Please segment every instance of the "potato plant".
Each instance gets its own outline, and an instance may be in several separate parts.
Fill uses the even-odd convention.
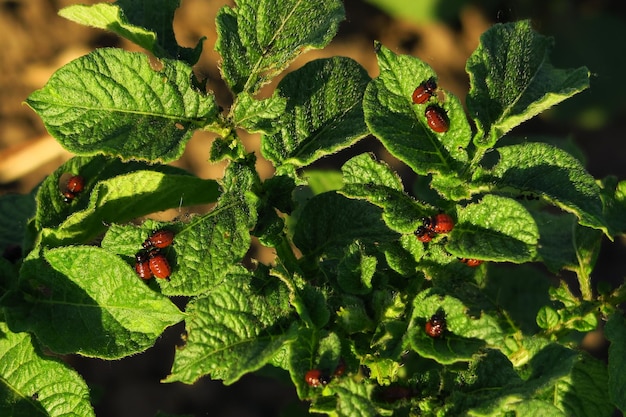
[[[94,416],[87,383],[56,356],[70,354],[113,360],[146,351],[168,326],[184,321],[187,345],[177,350],[170,374],[163,382],[192,383],[205,376],[231,384],[244,375],[268,367],[282,369],[313,412],[335,416],[496,416],[531,415],[601,417],[626,408],[625,321],[619,305],[625,301],[625,287],[597,286],[590,280],[603,238],[612,240],[626,232],[626,182],[593,178],[577,158],[553,141],[536,138],[521,140],[510,133],[514,127],[590,86],[587,68],[559,69],[550,64],[551,39],[535,32],[528,21],[495,25],[485,33],[465,66],[471,83],[465,105],[437,82],[437,74],[417,57],[397,54],[378,42],[374,46],[380,73],[373,79],[358,62],[346,57],[319,58],[285,75],[268,98],[259,98],[259,90],[284,71],[297,56],[330,43],[345,15],[341,1],[237,0],[234,7],[222,7],[216,19],[221,76],[232,93],[232,106],[223,109],[193,70],[205,44],[188,49],[177,45],[171,25],[178,0],[117,2],[64,8],[59,14],[73,21],[109,30],[143,47],[148,53],[100,48],[60,68],[42,89],[31,93],[26,102],[41,118],[50,134],[76,156],[61,166],[29,194],[0,197],[0,292],[0,415]],[[351,146],[371,134],[385,149],[419,176],[422,187],[407,189],[396,172],[370,152],[349,157],[337,170],[310,169],[314,162]],[[179,159],[192,133],[200,128],[219,135],[207,151],[209,162],[228,161],[220,180],[203,179],[167,164]],[[610,343],[608,366],[577,347],[583,335],[602,326]],[[237,132],[260,133],[262,156],[274,165],[275,175],[263,181],[255,168],[256,155],[245,150]],[[149,215],[167,209],[201,205],[211,208],[173,221],[157,220]],[[246,261],[253,239],[277,254],[271,265]],[[568,271],[577,279],[567,284],[559,271]]]

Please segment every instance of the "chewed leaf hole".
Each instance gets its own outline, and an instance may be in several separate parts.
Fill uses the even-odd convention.
[[[155,57],[151,56],[148,58],[150,66],[154,71],[159,72],[163,70],[164,66],[163,62],[159,59]]]

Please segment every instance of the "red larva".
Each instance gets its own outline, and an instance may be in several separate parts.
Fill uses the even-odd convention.
[[[171,269],[167,260],[164,255],[157,250],[154,250],[149,253],[149,267],[155,277],[161,279],[165,279],[169,281],[169,277],[171,274]]]
[[[437,338],[441,337],[446,329],[447,325],[446,324],[446,320],[444,315],[439,313],[435,313],[425,325],[425,331],[429,336],[433,338]]]
[[[424,82],[417,87],[414,91],[412,95],[412,100],[414,104],[422,104],[429,100],[434,94],[434,92],[437,88],[437,84],[433,78],[431,78]]]
[[[454,227],[454,221],[450,215],[444,213],[440,213],[434,216],[434,221],[432,226],[432,230],[436,233],[449,233]]]
[[[339,362],[335,368],[333,375],[335,377],[339,377],[343,375],[345,373],[346,367],[345,361],[342,359],[340,359]]]
[[[305,380],[308,385],[312,387],[317,387],[321,385],[327,385],[330,381],[330,377],[324,374],[318,369],[313,369],[306,372],[305,376]]]
[[[434,232],[427,228],[423,226],[419,226],[415,232],[414,233],[417,238],[420,242],[426,243],[431,241],[435,236],[436,235]]]
[[[72,176],[68,181],[66,188],[69,191],[75,193],[79,193],[83,191],[84,187],[84,178],[78,175],[74,176]]]
[[[152,278],[153,274],[150,268],[150,261],[148,253],[144,251],[139,251],[135,256],[136,261],[135,266],[135,270],[139,277],[145,280]]]
[[[454,227],[454,221],[450,215],[443,213],[436,214],[437,215],[423,219],[423,227],[432,232],[437,234],[442,233],[449,233]]]
[[[460,258],[460,261],[471,267],[476,267],[483,263],[483,260],[464,258]]]
[[[139,277],[144,280],[148,280],[152,278],[153,275],[150,269],[149,265],[149,261],[147,261],[143,263],[136,263],[135,266],[135,270]]]
[[[68,203],[72,202],[77,195],[84,190],[84,177],[77,175],[69,178],[65,187],[65,190],[62,191],[63,199],[64,202]]]
[[[64,191],[63,194],[63,201],[66,203],[70,203],[75,199],[76,195],[76,194],[73,193],[68,191]]]
[[[444,110],[436,106],[428,106],[425,111],[425,115],[427,122],[428,126],[434,131],[438,133],[443,133],[449,130],[449,122]]]
[[[170,246],[173,242],[174,236],[174,232],[169,230],[160,229],[160,230],[155,231],[143,242],[142,246],[146,249],[153,247],[162,249]]]
[[[321,371],[317,369],[313,369],[308,371],[307,371],[305,375],[305,380],[308,385],[312,387],[316,387],[320,385],[320,381]]]

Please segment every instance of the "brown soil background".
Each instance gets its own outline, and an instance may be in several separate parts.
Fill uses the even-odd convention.
[[[557,67],[588,66],[592,73],[592,88],[543,115],[526,123],[514,132],[526,137],[539,133],[571,138],[584,152],[589,170],[597,179],[613,174],[626,180],[626,155],[624,141],[626,129],[626,45],[626,15],[622,1],[582,0],[455,1],[455,9],[441,10],[446,19],[412,22],[402,18],[393,18],[362,0],[346,0],[347,19],[341,26],[339,35],[327,49],[307,53],[289,68],[294,69],[311,59],[337,55],[349,56],[361,63],[373,77],[378,74],[372,42],[377,39],[397,52],[417,56],[432,66],[438,74],[440,86],[462,98],[467,94],[468,80],[464,70],[465,60],[477,46],[480,34],[495,22],[531,18],[538,31],[556,38],[554,61]],[[60,8],[80,2],[68,0],[0,0],[0,37],[2,44],[0,55],[0,194],[29,191],[71,155],[50,139],[38,116],[22,103],[31,92],[42,87],[54,71],[66,63],[98,47],[115,46],[131,50],[139,49],[109,33],[80,26],[56,16]],[[230,387],[204,379],[192,386],[158,383],[169,371],[182,326],[167,331],[154,348],[132,358],[110,362],[71,357],[66,359],[80,371],[92,388],[97,417],[154,416],[157,410],[198,416],[239,417],[306,415],[306,407],[299,403],[288,381],[261,375],[248,376]],[[214,20],[217,10],[229,2],[205,0],[184,0],[176,16],[175,29],[180,44],[192,47],[201,36],[207,36],[202,57],[196,68],[197,75],[209,78],[208,86],[215,91],[220,105],[227,107],[232,99],[218,76],[219,55],[213,50],[216,38]],[[206,162],[212,134],[198,133],[191,140],[183,157],[175,164],[206,178],[222,177],[223,167]],[[625,276],[624,241],[604,244],[594,279],[620,283]],[[606,354],[606,344],[600,332],[594,332],[585,340],[585,346],[600,357]],[[366,139],[356,147],[356,152],[373,151],[386,158],[385,153],[374,139]],[[258,136],[245,136],[244,141],[248,149],[259,154]],[[335,166],[350,156],[343,153],[322,162],[320,166]],[[260,159],[258,168],[267,178],[272,172],[270,165]],[[405,170],[391,159],[392,164],[405,175]],[[265,262],[265,254],[260,252],[255,255]]]

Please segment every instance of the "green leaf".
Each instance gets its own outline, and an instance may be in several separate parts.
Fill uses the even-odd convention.
[[[608,378],[606,365],[584,353],[573,351],[559,345],[554,344],[546,347],[531,360],[532,375],[526,380],[526,386],[535,390],[535,397],[550,401],[566,415],[570,416],[593,417],[610,417],[615,407],[609,402],[608,389]]]
[[[177,235],[176,260],[179,273],[173,272],[171,281],[160,283],[163,293],[169,295],[195,295],[205,292],[224,280],[233,265],[241,261],[250,247],[250,229],[256,218],[253,202],[249,201],[246,196],[226,193],[215,210],[192,221],[182,232]]]
[[[375,324],[369,316],[365,308],[363,301],[356,297],[347,299],[350,303],[340,307],[339,308],[336,313],[337,317],[337,322],[342,329],[349,334],[353,334],[370,331],[375,328]]]
[[[296,338],[289,347],[288,364],[292,381],[296,389],[299,398],[305,398],[309,397],[310,389],[304,378],[306,372],[316,366],[314,362],[314,355],[318,345],[319,339],[319,335],[315,329],[302,327],[300,328]]]
[[[159,281],[162,293],[169,295],[196,295],[206,292],[223,281],[232,268],[240,262],[250,247],[250,231],[255,225],[257,218],[256,208],[258,201],[257,197],[248,190],[256,184],[256,173],[251,170],[254,165],[254,158],[229,164],[222,182],[225,192],[220,196],[217,206],[208,213],[191,218],[187,224],[173,224],[169,226],[176,233],[175,244],[163,251],[172,267],[171,281]],[[118,237],[105,238],[104,244],[113,251],[130,257],[141,248],[141,243],[155,226],[148,222],[142,226],[140,231],[133,227],[127,227]]]
[[[78,155],[110,154],[125,159],[170,162],[180,157],[194,130],[214,122],[218,114],[218,107],[213,96],[199,93],[192,87],[192,69],[181,61],[164,59],[159,62],[160,69],[155,71],[145,54],[129,52],[118,49],[102,48],[69,63],[54,73],[44,88],[36,91],[25,101],[42,119],[49,133],[57,139],[65,148]]]
[[[170,255],[170,251],[178,246],[178,241],[179,235],[184,226],[184,223],[178,222],[159,222],[151,219],[147,219],[139,226],[129,225],[111,224],[100,242],[100,246],[104,249],[130,259],[135,259],[135,255],[138,251],[143,249],[142,245],[147,238],[156,230],[162,229],[170,231],[174,233],[174,238],[172,246],[161,251],[166,257]]]
[[[386,225],[391,229],[400,233],[413,233],[423,222],[423,218],[433,213],[434,209],[422,203],[417,201],[403,192],[399,192],[388,188],[374,185],[362,184],[347,184],[338,192],[348,197],[364,199],[379,207],[383,208],[383,219]]]
[[[329,308],[327,291],[325,289],[311,285],[305,284],[299,292],[298,295],[301,299],[306,310],[306,314],[302,314],[299,310],[300,315],[305,321],[309,320],[317,328],[322,328],[328,324],[331,314]],[[292,305],[296,308],[296,303],[292,301]]]
[[[530,399],[518,403],[511,407],[503,404],[505,410],[515,411],[516,415],[522,416],[526,415],[536,417],[564,417],[568,415],[553,405],[546,401],[534,400]]]
[[[331,332],[322,334],[324,335],[320,338],[316,354],[319,358],[319,362],[316,366],[320,369],[327,370],[334,369],[341,359],[341,346],[342,338],[337,333]]]
[[[590,300],[594,297],[591,286],[591,274],[596,264],[600,252],[602,237],[601,231],[591,229],[576,225],[573,235],[573,244],[575,249],[577,262],[574,266],[566,268],[573,271],[577,274],[578,280],[583,299]]]
[[[490,264],[487,276],[481,287],[484,295],[490,299],[501,310],[505,311],[507,315],[524,334],[529,335],[536,334],[538,330],[536,319],[540,308],[550,303],[548,292],[552,276],[539,270],[529,264],[517,265],[514,269],[506,264]]]
[[[221,70],[224,79],[235,94],[243,92],[254,94],[266,83],[283,70],[303,51],[313,48],[322,48],[327,45],[337,32],[339,23],[344,19],[344,10],[340,1],[334,0],[313,3],[299,0],[286,0],[279,3],[272,0],[237,0],[235,8],[223,7],[219,12],[216,19],[218,37],[215,48],[222,56]]]
[[[112,177],[95,183],[91,178],[87,178],[86,188],[83,194],[89,196],[86,207],[71,213],[71,208],[62,208],[63,212],[70,211],[70,215],[57,227],[42,229],[43,243],[49,246],[57,246],[70,243],[86,243],[106,230],[106,224],[114,222],[123,223],[146,214],[169,208],[214,202],[220,194],[217,184],[214,180],[203,180],[179,170],[178,175],[171,175],[156,171],[140,170]],[[53,176],[50,181],[46,180],[37,198],[41,208],[47,208],[51,194],[58,193]],[[55,206],[66,203],[53,202]],[[53,198],[58,201],[58,196]]]
[[[187,171],[167,165],[151,165],[138,161],[123,162],[116,158],[111,158],[100,155],[92,157],[73,157],[50,174],[37,189],[36,197],[37,207],[34,225],[37,230],[48,227],[55,227],[62,223],[73,213],[86,209],[89,203],[91,191],[99,181],[104,181],[138,171],[155,171],[164,175],[185,175],[193,178]],[[71,203],[63,202],[63,192],[66,188],[68,179],[79,174],[84,180],[84,190],[77,195]],[[149,213],[152,206],[145,203],[143,209],[134,216],[137,217]],[[140,190],[133,190],[133,198],[143,194]],[[178,204],[160,209],[176,207],[181,203],[178,197]],[[158,201],[161,200],[153,193],[151,197]],[[110,221],[112,219],[102,219]]]
[[[40,341],[57,353],[77,353],[87,356],[115,359],[145,350],[153,344],[165,328],[182,320],[184,316],[170,300],[146,287],[129,264],[118,257],[101,248],[89,246],[72,246],[49,250],[44,253],[45,260],[31,254],[22,268],[20,288],[8,294],[4,303],[10,307],[5,309],[8,324],[16,331],[33,331]]]
[[[581,317],[577,317],[572,323],[571,327],[576,330],[580,332],[590,332],[594,330],[598,327],[598,322],[597,313],[594,311],[584,315]]]
[[[236,101],[231,111],[234,125],[245,129],[249,132],[269,134],[275,133],[279,127],[277,120],[285,111],[287,100],[283,97],[275,95],[266,99],[261,100],[257,100],[247,93],[242,93],[237,96]]]
[[[365,244],[395,240],[399,236],[387,228],[381,220],[382,212],[379,208],[364,201],[351,200],[333,192],[327,192],[319,195],[311,199],[302,211],[298,222],[295,227],[293,240],[295,244],[304,254],[329,253],[339,250],[358,239]]]
[[[292,197],[296,184],[294,179],[285,175],[275,175],[263,182],[263,191],[261,197],[267,205],[274,207],[284,213],[291,213],[294,209],[294,202]]]
[[[349,184],[362,184],[379,185],[399,191],[404,191],[402,181],[396,172],[395,172],[384,162],[376,160],[374,155],[370,153],[354,156],[344,164],[341,169],[343,176],[344,183]]]
[[[496,417],[508,415],[521,416],[546,417],[567,417],[568,415],[547,401],[528,399],[520,399],[518,394],[514,392],[509,394],[503,395],[485,405],[474,408],[468,411],[467,415],[473,417]]]
[[[577,306],[562,308],[558,309],[559,321],[558,323],[559,327],[550,329],[554,332],[559,330],[568,329],[574,330],[581,333],[586,333],[594,330],[598,328],[597,305],[590,302],[579,302]]]
[[[239,194],[250,193],[252,189],[256,190],[261,187],[259,175],[256,169],[256,157],[254,153],[249,153],[235,161],[233,161],[227,166],[225,174],[221,181],[221,185],[228,194],[237,195]],[[256,194],[249,194],[254,198],[256,198]],[[251,224],[253,224],[254,220],[251,220]]]
[[[606,366],[599,361],[583,353],[577,352],[556,344],[552,344],[545,347],[532,359],[528,368],[531,372],[522,382],[512,369],[508,370],[509,378],[505,379],[496,377],[503,372],[504,364],[496,364],[492,359],[483,361],[485,370],[473,373],[474,378],[478,377],[478,382],[464,389],[467,393],[466,403],[478,405],[466,414],[476,416],[528,415],[555,416],[609,417],[614,407],[609,403],[607,395]],[[490,383],[494,378],[496,383]]]
[[[532,214],[538,226],[540,235],[538,250],[539,257],[550,270],[555,273],[562,269],[574,271],[580,276],[589,276],[594,267],[600,247],[602,236],[602,231],[585,227],[579,225],[575,216],[568,213],[560,213],[556,215],[548,212],[533,211]]]
[[[372,298],[372,305],[374,312],[376,321],[380,322],[391,321],[402,318],[405,316],[407,308],[407,303],[404,295],[396,291],[384,290],[374,290]]]
[[[284,238],[284,231],[285,225],[284,221],[276,212],[273,208],[265,208],[267,209],[259,213],[259,217],[253,233],[253,235],[257,237],[262,245],[269,247],[275,247],[280,245]]]
[[[352,379],[345,378],[339,386],[335,387],[334,389],[338,397],[336,410],[338,416],[347,417],[374,417],[379,415],[378,411],[372,403],[370,399],[372,395],[373,388],[373,384],[366,384],[357,382]],[[312,407],[312,411],[315,411],[315,407]]]
[[[337,268],[337,281],[340,287],[348,293],[355,294],[368,294],[372,289],[372,279],[376,270],[377,262],[376,257],[366,254],[364,249],[357,241],[347,247],[344,256],[340,261]]]
[[[297,166],[305,166],[326,155],[334,153],[355,143],[369,133],[363,117],[362,101],[364,92],[370,78],[364,68],[354,60],[342,57],[315,60],[308,63],[301,68],[289,73],[279,84],[273,96],[286,99],[286,109],[277,122],[279,128],[276,133],[262,136],[262,154],[277,166],[288,163]]]
[[[536,321],[538,326],[543,329],[550,329],[555,327],[559,325],[561,321],[559,313],[549,306],[544,306],[538,311]]]
[[[504,335],[497,321],[489,315],[485,314],[478,318],[473,318],[468,315],[468,308],[458,299],[448,296],[439,296],[431,290],[426,290],[418,295],[413,302],[413,312],[411,322],[407,333],[412,347],[420,356],[433,359],[442,364],[450,364],[462,361],[469,361],[481,348],[485,347],[485,342],[493,346],[502,345]],[[445,316],[448,330],[439,338],[431,338],[424,330],[425,323],[436,313],[442,311]]]
[[[532,261],[536,257],[539,234],[533,218],[523,206],[515,200],[494,195],[485,195],[480,202],[471,204],[458,210],[458,221],[451,233],[446,248],[452,255],[463,258],[521,263]]]
[[[626,412],[626,321],[621,313],[617,313],[610,316],[605,327],[605,334],[610,344],[608,352],[608,383],[609,395],[612,403],[616,405],[622,412]]]
[[[337,398],[334,396],[318,396],[311,401],[311,405],[309,407],[309,412],[312,413],[324,414],[334,416],[337,405]]]
[[[7,194],[0,197],[0,252],[4,252],[8,248],[22,247],[26,234],[27,223],[35,213],[35,201],[33,193],[24,195],[14,194]]]
[[[454,176],[433,175],[429,186],[438,193],[444,199],[454,201],[467,200],[471,199],[471,192],[465,179]]]
[[[87,385],[83,380],[80,375],[56,358],[46,357],[33,343],[31,336],[26,333],[12,333],[5,324],[0,322],[0,382],[0,413],[4,416],[20,417],[47,416],[51,417],[72,415],[84,417],[95,416],[89,400],[89,391]]]
[[[468,284],[472,282],[478,281],[485,276],[486,265],[475,268],[469,267],[465,264],[456,256],[452,256],[450,252],[446,249],[446,243],[449,243],[449,235],[440,235],[435,237],[430,243],[426,244],[419,242],[423,247],[423,255],[417,259],[418,263],[418,267],[427,278],[433,281],[433,286],[444,288],[446,293],[464,298],[458,294],[457,289],[464,293],[469,290],[472,298],[478,295],[476,291],[468,288]]]
[[[222,282],[234,265],[239,263],[250,247],[250,221],[256,218],[244,196],[224,194],[218,206],[211,212],[194,218],[187,224],[179,223],[166,225],[166,229],[176,232],[173,246],[163,251],[172,269],[172,274],[169,281],[157,280],[162,293],[168,295],[196,295],[206,292]],[[116,253],[131,257],[141,248],[141,244],[155,227],[154,222],[146,222],[139,228],[131,226],[111,226],[101,245]]]
[[[401,320],[388,319],[379,323],[375,329],[370,343],[372,351],[375,355],[379,355],[384,358],[385,367],[382,361],[377,364],[374,374],[379,381],[384,384],[396,381],[399,377],[399,368],[403,365],[398,362],[398,358],[407,355],[407,349],[409,346],[409,342],[405,336],[407,332],[407,321]]]
[[[600,189],[593,178],[576,159],[569,154],[553,146],[541,143],[524,143],[526,144],[508,146],[497,149],[499,161],[492,169],[478,169],[474,175],[474,180],[480,183],[489,184],[494,188],[511,189],[532,193],[554,204],[558,207],[577,216],[580,220],[580,224],[601,230],[608,235],[609,231],[603,212],[603,205],[600,195]]]
[[[557,301],[563,305],[568,308],[575,308],[580,305],[580,301],[578,297],[574,295],[567,284],[563,280],[558,287],[550,287],[549,292],[550,298],[555,301]]]
[[[202,44],[204,37],[200,40],[195,48],[186,48],[178,46],[172,27],[175,12],[179,5],[179,0],[119,0],[114,4],[101,3],[89,6],[83,5],[71,5],[60,10],[59,15],[67,19],[81,24],[111,31],[122,37],[131,41],[153,53],[156,57],[163,58],[181,59],[193,66],[198,60],[202,51]]]
[[[418,268],[417,261],[423,257],[424,253],[424,245],[416,239],[413,234],[400,236],[400,241],[388,243],[382,247],[387,263],[391,268],[403,276],[415,279],[415,274]]]
[[[380,75],[370,82],[365,93],[363,105],[365,120],[372,133],[379,139],[390,153],[408,165],[418,174],[439,173],[448,174],[461,171],[467,162],[467,154],[465,150],[471,139],[471,130],[461,103],[456,97],[449,93],[445,92],[445,101],[436,104],[445,111],[450,123],[449,130],[444,133],[436,133],[427,124],[425,114],[427,104],[415,105],[412,101],[412,93],[422,82],[435,77],[433,70],[425,63],[414,57],[396,54],[381,45],[377,52]]]
[[[333,170],[324,170],[306,169],[300,178],[306,182],[307,188],[301,188],[296,190],[296,201],[304,195],[306,199],[308,194],[316,195],[331,191],[335,191],[341,189],[343,185],[343,179],[340,172]]]
[[[383,218],[386,224],[393,230],[403,233],[413,233],[422,222],[422,218],[432,213],[433,208],[414,200],[403,191],[403,185],[400,178],[383,162],[376,161],[372,154],[362,154],[348,160],[342,167],[343,181],[345,185],[339,192],[347,197],[364,199],[384,209]]]
[[[287,290],[283,285],[267,276],[253,276],[242,267],[234,271],[220,284],[213,287],[208,293],[193,300],[186,306],[189,317],[186,321],[187,343],[182,350],[177,351],[171,373],[164,382],[179,381],[190,384],[205,375],[210,375],[212,379],[222,379],[227,386],[237,381],[242,375],[259,369],[271,360],[274,355],[295,336],[294,328],[288,329],[290,309]]]
[[[468,113],[474,118],[478,131],[473,142],[478,146],[486,148],[492,147],[500,137],[516,126],[558,103],[589,87],[589,70],[584,67],[566,70],[556,69],[549,63],[549,54],[553,43],[552,39],[538,34],[532,30],[530,20],[495,25],[481,36],[480,45],[467,61],[466,70],[470,77],[470,89],[467,99]]]
[[[289,288],[290,294],[290,302],[298,315],[308,328],[322,328],[328,323],[330,316],[330,312],[328,306],[326,290],[321,287],[317,287],[307,284],[299,274],[288,272],[284,266],[279,264],[276,268],[271,269],[271,275],[281,280]],[[278,248],[282,252],[286,249]],[[295,263],[291,258],[289,261]],[[288,250],[292,250],[290,246]]]
[[[209,162],[216,163],[226,159],[229,160],[236,160],[245,157],[246,152],[240,139],[233,130],[223,137],[216,137],[211,144]]]
[[[601,197],[604,203],[605,213],[604,211],[605,218],[608,223],[613,234],[626,234],[626,218],[623,214],[626,210],[626,181],[619,181],[616,177],[610,176],[598,182],[602,190]]]
[[[338,362],[341,354],[341,342],[337,334],[327,332],[321,333],[314,329],[310,328],[300,328],[297,333],[297,337],[290,346],[289,351],[288,366],[292,381],[296,388],[299,398],[311,398],[316,396],[316,392],[320,387],[310,387],[305,381],[305,376],[306,372],[312,369],[318,369],[325,370],[334,369]]]
[[[500,352],[488,348],[483,354],[477,355],[468,363],[467,368],[460,371],[457,380],[460,386],[451,396],[454,401],[451,415],[464,415],[463,411],[467,409],[467,416],[503,416],[503,410],[515,409],[523,395],[519,392],[521,379],[514,369],[510,361]]]

